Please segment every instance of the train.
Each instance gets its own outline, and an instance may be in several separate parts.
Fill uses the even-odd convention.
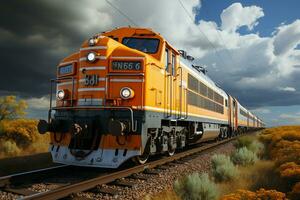
[[[49,148],[52,156],[53,162],[71,165],[106,168],[117,168],[127,161],[132,160],[140,165],[146,163],[149,157],[158,154],[174,155],[178,150],[183,150],[191,145],[210,140],[220,140],[238,135],[248,131],[265,127],[264,122],[240,104],[238,100],[226,92],[217,84],[208,77],[207,71],[203,66],[197,65],[193,57],[183,50],[176,50],[163,36],[149,28],[131,27],[121,27],[95,35],[83,42],[78,51],[64,58],[56,68],[56,78],[51,79],[50,106],[48,114],[48,120],[40,120],[38,124],[38,130],[40,134],[50,133],[51,142]]]

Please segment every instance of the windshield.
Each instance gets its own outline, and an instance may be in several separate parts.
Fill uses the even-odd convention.
[[[152,54],[157,52],[159,44],[159,39],[147,38],[124,38],[122,43],[128,47],[141,51],[146,53],[150,53]]]

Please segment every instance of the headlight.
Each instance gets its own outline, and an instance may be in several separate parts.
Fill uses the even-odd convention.
[[[96,54],[93,52],[91,52],[87,54],[87,60],[90,62],[94,62],[96,59]]]
[[[120,96],[124,99],[129,99],[134,97],[134,92],[131,88],[125,87],[121,89],[120,92]]]
[[[97,39],[93,38],[90,38],[88,42],[90,46],[94,46],[97,42]]]
[[[58,100],[63,100],[65,98],[66,94],[64,90],[58,90],[56,96]]]

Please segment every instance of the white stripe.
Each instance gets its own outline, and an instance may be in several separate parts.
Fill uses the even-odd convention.
[[[107,58],[104,56],[96,56],[96,58],[101,60],[105,60]],[[78,60],[81,61],[85,61],[88,59],[86,57],[82,57]]]
[[[73,62],[76,62],[76,60],[71,60],[73,61],[62,62],[64,63],[59,63],[58,67],[59,66],[75,63]]]
[[[189,115],[199,117],[213,119],[223,121],[228,122],[228,120],[221,119],[208,116],[201,115],[190,113],[187,114]],[[165,110],[165,109],[154,107],[148,106],[144,106],[144,109],[154,110],[156,111],[160,111],[164,112]],[[172,113],[178,113],[179,111],[172,110]],[[168,111],[170,111],[169,109]],[[184,113],[183,111],[182,113]]]
[[[80,71],[87,70],[104,70],[107,68],[104,66],[97,66],[93,67],[90,67],[80,68]]]
[[[113,56],[110,58],[115,59],[143,59],[146,57],[135,57],[123,56],[125,57],[117,56]]]
[[[107,49],[107,46],[95,46],[91,47],[88,47],[80,48],[80,51],[91,50],[98,50]]]
[[[73,83],[72,81],[68,81],[68,82],[57,83],[57,86],[70,85]],[[76,84],[76,81],[74,81],[74,85]]]
[[[144,80],[142,79],[110,79],[111,82],[144,82]]]
[[[105,81],[105,78],[98,78],[99,81]],[[79,82],[81,83],[85,82],[85,79],[80,79]]]
[[[79,87],[78,92],[93,91],[105,91],[105,88],[101,87],[102,88],[80,88]]]

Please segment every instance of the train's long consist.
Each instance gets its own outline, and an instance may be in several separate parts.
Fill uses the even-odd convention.
[[[60,62],[57,68],[57,78],[51,81],[51,95],[56,88],[56,107],[50,107],[48,122],[41,120],[38,126],[40,133],[50,132],[51,136],[50,150],[54,162],[75,165],[111,168],[116,168],[129,159],[133,159],[139,163],[147,162],[149,155],[167,153],[172,156],[176,150],[191,144],[211,139],[221,139],[239,134],[250,129],[260,128],[264,127],[264,123],[245,108],[233,97],[226,93],[207,76],[204,68],[193,64],[193,58],[184,51],[175,49],[159,34],[149,29],[124,27],[96,35],[83,43],[79,51],[67,57]]]

